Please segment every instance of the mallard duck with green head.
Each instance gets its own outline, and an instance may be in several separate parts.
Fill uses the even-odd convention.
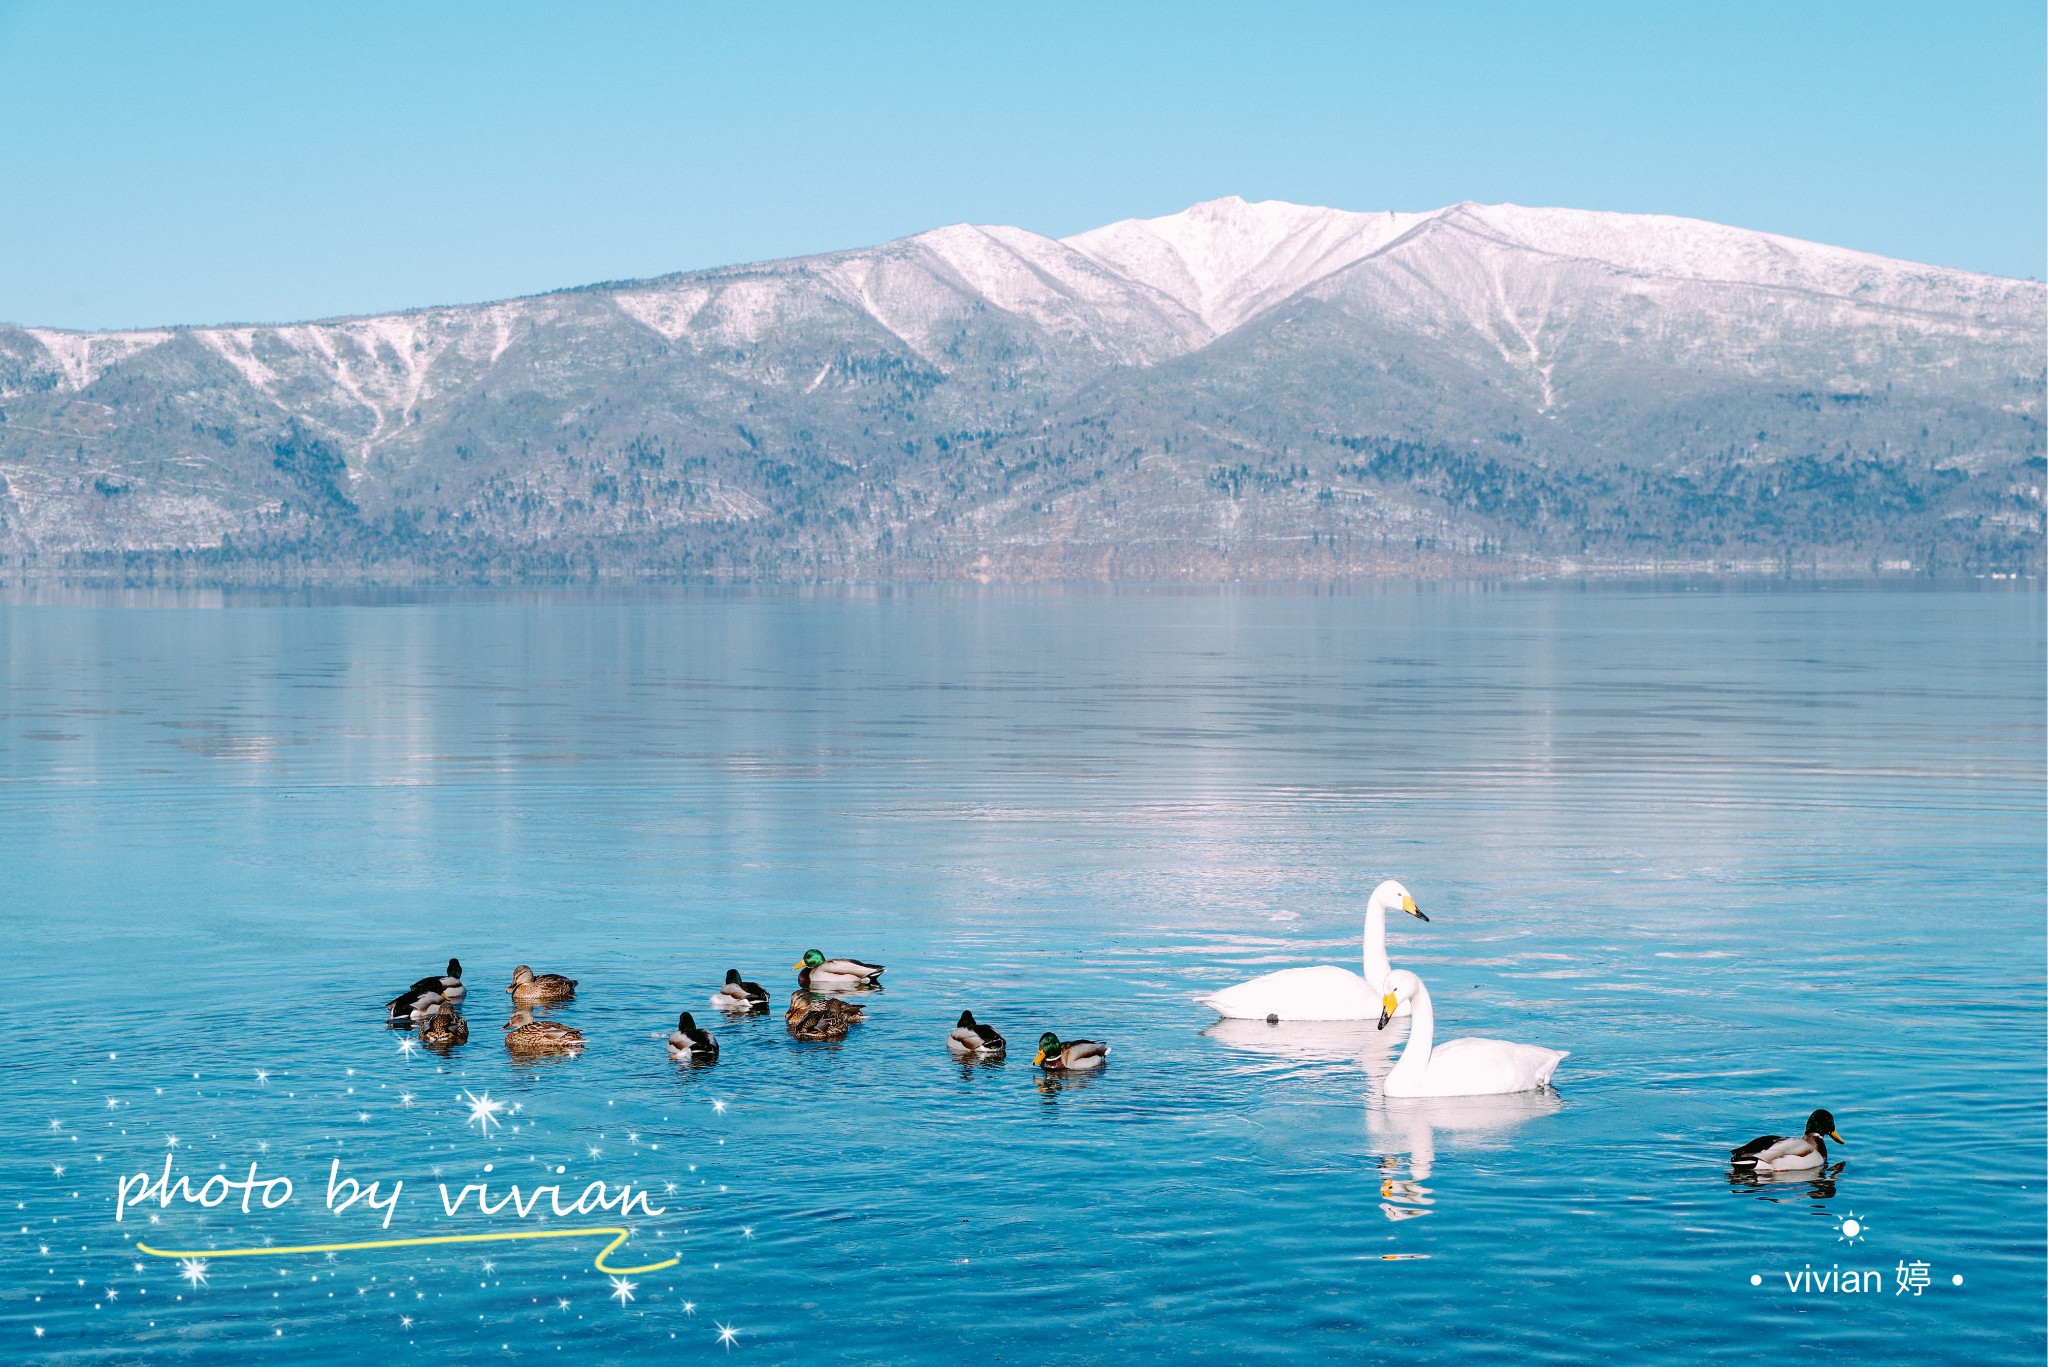
[[[1111,1051],[1107,1043],[1084,1039],[1062,1042],[1056,1034],[1048,1031],[1041,1035],[1033,1063],[1049,1071],[1078,1072],[1100,1068]]]
[[[810,948],[793,968],[800,973],[809,972],[809,986],[819,990],[849,990],[876,987],[884,966],[844,957],[828,958],[819,950]]]

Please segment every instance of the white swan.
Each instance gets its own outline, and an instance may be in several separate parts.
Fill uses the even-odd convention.
[[[1413,1004],[1409,1036],[1401,1056],[1381,1086],[1387,1097],[1441,1097],[1491,1095],[1529,1091],[1544,1087],[1568,1052],[1484,1038],[1461,1038],[1435,1046],[1433,1010],[1428,990],[1419,976],[1405,969],[1389,973],[1380,1018],[1381,1027],[1394,1017],[1402,1000]]]
[[[1226,1018],[1291,1021],[1368,1020],[1380,1015],[1384,985],[1391,970],[1385,946],[1386,912],[1395,908],[1426,922],[1427,918],[1402,884],[1389,878],[1375,889],[1366,906],[1363,935],[1363,976],[1335,966],[1319,966],[1275,971],[1196,1000]],[[1407,1015],[1410,1008],[1404,1002],[1396,1014]]]

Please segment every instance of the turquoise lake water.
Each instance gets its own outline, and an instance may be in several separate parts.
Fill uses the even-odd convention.
[[[1838,1362],[2040,1363],[2044,1352],[2044,599],[2038,592],[1680,587],[1304,592],[815,591],[302,598],[24,595],[0,605],[0,877],[13,978],[0,1357],[29,1363],[228,1362],[268,1343],[305,1362],[447,1353],[570,1361],[1450,1362],[1755,1361],[1816,1349]],[[1362,903],[1383,876],[1401,877],[1433,919],[1391,927],[1390,957],[1428,979],[1439,1029],[1570,1049],[1553,1094],[1462,1104],[1383,1103],[1374,1086],[1405,1029],[1216,1026],[1195,995],[1283,965],[1357,962]],[[593,1268],[603,1236],[178,1260],[143,1254],[584,1227],[607,1216],[447,1216],[436,1187],[600,1181],[652,1193],[614,1267],[678,1260],[618,1282]],[[808,946],[889,966],[843,1045],[797,1045],[775,1015],[725,1022],[705,1002],[729,966],[785,995]],[[516,963],[579,978],[578,998],[551,1014],[588,1037],[580,1058],[516,1064],[498,1038]],[[382,1027],[380,1003],[454,954],[465,962],[472,1041],[438,1058]],[[1731,1182],[1727,1147],[1831,1107],[1846,1141],[1825,1181]],[[115,1219],[120,1179],[290,1176],[278,1208],[150,1202]],[[1029,1067],[1042,1028],[1113,1043],[1102,1074],[1057,1082]],[[942,1045],[963,1006],[1009,1035],[1007,1063],[963,1067]],[[686,1008],[722,1039],[715,1067],[673,1065],[659,1042]],[[347,1177],[405,1184],[391,1214],[326,1208],[332,1163]]]

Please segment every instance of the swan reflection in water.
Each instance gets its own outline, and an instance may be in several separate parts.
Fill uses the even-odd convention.
[[[1366,1109],[1367,1132],[1378,1151],[1383,1215],[1392,1222],[1427,1214],[1435,1201],[1433,1189],[1426,1185],[1432,1175],[1439,1143],[1450,1149],[1502,1147],[1511,1141],[1513,1131],[1529,1120],[1556,1112],[1565,1104],[1555,1089],[1546,1089],[1508,1094],[1434,1098],[1387,1098],[1375,1091]]]
[[[1428,1213],[1436,1198],[1429,1185],[1439,1142],[1448,1148],[1488,1148],[1511,1143],[1512,1132],[1526,1121],[1558,1111],[1565,1103],[1553,1088],[1509,1094],[1432,1098],[1386,1098],[1380,1089],[1408,1036],[1408,1019],[1396,1018],[1381,1030],[1376,1021],[1276,1022],[1246,1019],[1221,1019],[1201,1033],[1227,1047],[1287,1062],[1355,1064],[1368,1080],[1366,1119],[1368,1135],[1381,1155],[1379,1163],[1383,1214],[1390,1220],[1406,1220]]]
[[[1398,1018],[1382,1031],[1374,1020],[1268,1022],[1263,1020],[1223,1018],[1204,1030],[1201,1034],[1228,1047],[1273,1058],[1299,1062],[1359,1063],[1376,1083],[1385,1076],[1407,1032],[1407,1019]]]
[[[1751,1190],[1760,1199],[1776,1202],[1802,1199],[1824,1201],[1836,1196],[1838,1180],[1847,1165],[1847,1160],[1839,1160],[1819,1169],[1758,1172],[1748,1165],[1730,1166],[1727,1176],[1732,1190],[1738,1193]]]

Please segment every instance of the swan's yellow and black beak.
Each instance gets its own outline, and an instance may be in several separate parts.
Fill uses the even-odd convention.
[[[1383,1030],[1398,1010],[1399,1003],[1397,995],[1391,991],[1383,995],[1382,1010],[1378,1023],[1378,1028]]]
[[[1412,896],[1404,893],[1401,900],[1401,910],[1425,922],[1429,921],[1428,917],[1421,911]]]

